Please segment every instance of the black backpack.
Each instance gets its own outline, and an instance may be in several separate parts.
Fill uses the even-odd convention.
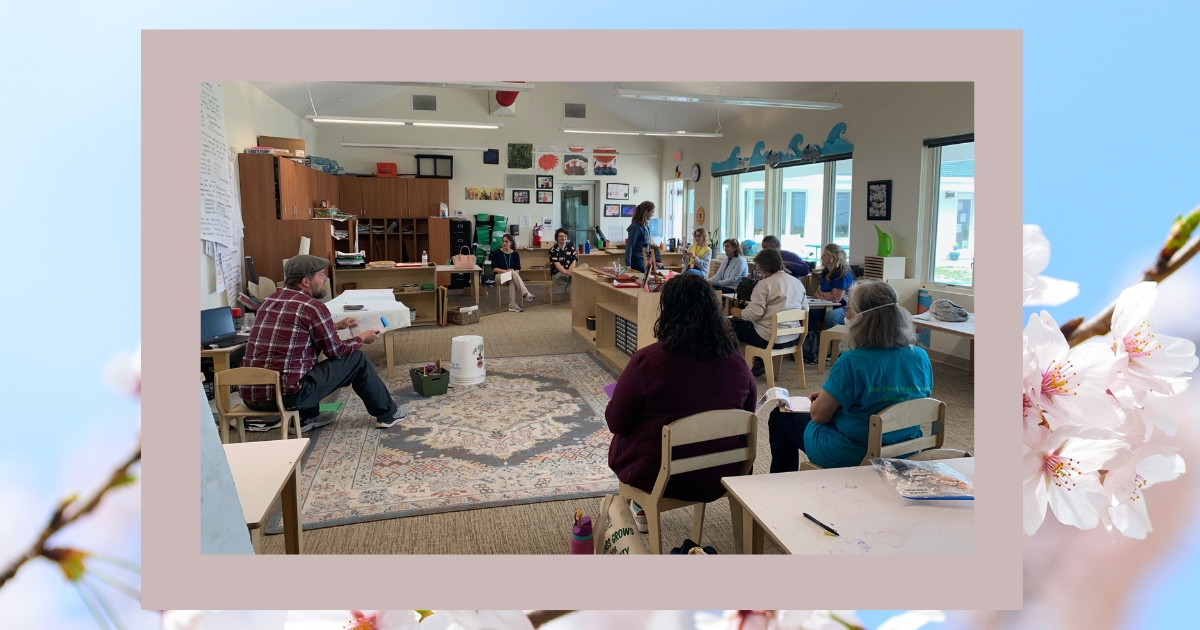
[[[753,290],[757,282],[749,277],[742,277],[736,288],[736,299],[740,301],[749,301]]]

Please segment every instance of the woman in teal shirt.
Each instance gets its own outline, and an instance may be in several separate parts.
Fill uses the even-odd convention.
[[[909,313],[899,305],[896,291],[885,282],[860,281],[850,293],[846,309],[847,335],[842,341],[842,352],[821,389],[811,395],[812,404],[810,414],[773,413],[768,424],[772,456],[771,473],[798,470],[800,449],[815,464],[824,468],[858,466],[865,456],[870,416],[895,403],[930,396],[933,378],[930,360],[924,350],[916,346],[916,334]],[[882,437],[883,446],[922,436],[920,426],[886,433]]]

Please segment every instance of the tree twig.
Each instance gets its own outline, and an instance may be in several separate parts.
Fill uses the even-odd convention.
[[[52,515],[48,523],[33,544],[24,552],[10,563],[0,575],[0,587],[4,586],[18,571],[25,563],[46,553],[48,540],[60,530],[95,510],[99,505],[107,492],[130,481],[129,471],[141,458],[140,438],[138,444],[133,453],[118,467],[112,472],[104,485],[90,498],[78,507],[71,509],[77,504],[77,497],[73,496],[64,499]]]
[[[576,611],[570,610],[536,610],[526,614],[535,629],[550,621]]]
[[[1143,273],[1142,281],[1160,282],[1168,277],[1180,268],[1200,252],[1200,238],[1196,238],[1187,243],[1164,262],[1161,256],[1157,262]],[[1099,314],[1086,321],[1075,329],[1068,338],[1069,346],[1075,346],[1094,336],[1109,334],[1111,327],[1111,321],[1115,309],[1116,301],[1114,300]]]

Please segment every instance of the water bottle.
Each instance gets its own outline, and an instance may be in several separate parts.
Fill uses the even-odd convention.
[[[572,537],[570,543],[570,550],[571,554],[594,554],[594,544],[592,538],[592,522],[590,516],[583,515],[582,510],[577,509],[575,515],[575,523],[572,530]]]
[[[423,267],[428,265],[428,258],[427,251],[423,251],[422,256],[422,263]]]

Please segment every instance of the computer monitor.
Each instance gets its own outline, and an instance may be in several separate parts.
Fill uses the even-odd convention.
[[[201,310],[201,344],[206,343],[223,336],[232,334],[236,332],[230,306],[225,306],[216,308]]]

